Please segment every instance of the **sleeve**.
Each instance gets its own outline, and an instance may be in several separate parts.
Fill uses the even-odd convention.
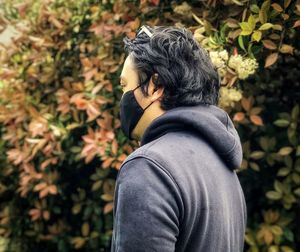
[[[114,224],[112,241],[111,246],[111,252],[136,252],[141,251],[145,252],[152,251],[161,251],[168,252],[175,251],[175,246],[179,230],[179,222],[180,210],[178,202],[180,195],[177,185],[165,169],[150,159],[139,157],[130,160],[124,164],[119,172],[116,183],[114,200]]]

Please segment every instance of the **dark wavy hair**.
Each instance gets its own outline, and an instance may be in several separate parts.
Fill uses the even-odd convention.
[[[127,37],[123,38],[125,52],[132,58],[138,74],[142,92],[144,96],[148,96],[147,92],[150,79],[154,73],[158,74],[158,79],[152,79],[156,87],[164,86],[164,93],[161,102],[162,109],[166,110],[181,106],[186,106],[202,104],[206,104],[217,105],[219,98],[220,78],[216,69],[213,65],[207,51],[199,45],[199,44],[193,37],[192,32],[185,28],[179,28],[172,26],[153,26],[155,27],[146,26],[153,35],[151,38],[144,32],[140,32],[135,38],[131,39]]]

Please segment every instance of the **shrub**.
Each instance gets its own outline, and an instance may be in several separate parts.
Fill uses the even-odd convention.
[[[129,142],[120,130],[118,102],[121,94],[118,84],[118,78],[125,57],[122,42],[124,36],[134,37],[136,29],[143,23],[151,25],[173,25],[189,28],[200,45],[208,51],[222,81],[220,105],[232,116],[243,142],[244,160],[238,174],[245,193],[248,210],[248,222],[245,251],[298,251],[300,242],[299,218],[300,174],[299,103],[300,97],[299,50],[300,2],[288,0],[282,1],[217,0],[183,2],[152,0],[133,1],[51,0],[27,1],[9,0],[1,3],[0,28],[10,25],[18,29],[18,37],[8,45],[0,45],[0,125],[1,129],[0,180],[0,243],[7,251],[69,251],[75,249],[86,251],[108,251],[111,239],[113,198],[115,178],[123,160],[138,146],[138,142]]]

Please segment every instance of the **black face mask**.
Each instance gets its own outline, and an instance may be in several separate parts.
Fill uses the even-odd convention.
[[[126,92],[121,99],[120,104],[120,110],[121,128],[125,135],[131,140],[132,140],[131,134],[133,130],[142,116],[144,112],[154,101],[152,102],[144,109],[140,106],[135,97],[134,92],[136,89],[140,87],[140,85],[134,89]]]

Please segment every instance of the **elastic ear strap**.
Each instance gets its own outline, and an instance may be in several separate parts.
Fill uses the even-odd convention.
[[[142,85],[140,85],[135,88],[132,90],[134,91]]]
[[[153,101],[143,110],[145,111],[154,101]]]

